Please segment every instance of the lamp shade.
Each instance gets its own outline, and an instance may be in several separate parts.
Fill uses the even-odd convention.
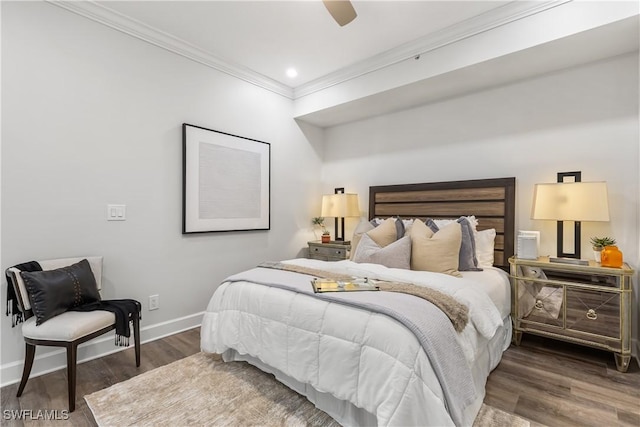
[[[340,193],[338,194],[323,195],[322,201],[321,216],[324,217],[334,217],[338,218],[349,217],[356,217],[360,216],[360,213],[357,194],[351,193]]]
[[[538,220],[577,221],[609,221],[608,196],[606,182],[574,182],[570,183],[559,183],[539,184],[535,185],[531,218]]]

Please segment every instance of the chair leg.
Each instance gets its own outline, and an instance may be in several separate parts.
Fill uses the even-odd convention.
[[[28,343],[26,343],[25,361],[24,364],[22,378],[17,393],[17,397],[21,396],[24,389],[28,380],[32,367],[34,360],[35,354],[35,350],[36,346]]]
[[[140,320],[138,316],[134,316],[133,321],[134,335],[135,353],[136,363],[136,367],[140,367]]]
[[[75,410],[76,390],[76,375],[77,353],[77,344],[73,342],[69,342],[67,346],[67,366],[68,386],[68,390],[69,412],[73,412]]]

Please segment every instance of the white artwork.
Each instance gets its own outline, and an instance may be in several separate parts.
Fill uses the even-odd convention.
[[[183,124],[183,151],[184,155],[183,168],[184,177],[183,186],[183,233],[192,233],[222,231],[269,230],[270,166],[270,144],[196,126]]]

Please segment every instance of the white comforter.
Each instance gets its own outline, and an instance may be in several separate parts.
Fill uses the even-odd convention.
[[[429,361],[417,338],[399,322],[385,315],[322,300],[285,290],[246,282],[223,283],[214,294],[205,313],[201,331],[202,351],[220,353],[231,350],[254,359],[321,393],[327,393],[373,415],[379,425],[454,425],[444,405],[442,390]],[[434,288],[451,295],[469,307],[469,323],[458,338],[466,360],[472,368],[479,398],[465,413],[464,424],[471,425],[481,405],[487,375],[499,362],[503,343],[498,334],[503,334],[503,320],[498,309],[484,291],[472,281],[434,273],[394,269],[372,264],[359,264],[348,261],[334,262],[300,259],[285,262],[293,264],[376,279],[409,282]],[[341,410],[331,414],[331,408],[322,408],[343,424],[353,424],[355,420]],[[486,350],[491,339],[499,342],[499,351]]]

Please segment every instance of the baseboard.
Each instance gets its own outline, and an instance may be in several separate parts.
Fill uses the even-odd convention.
[[[168,321],[142,327],[140,332],[142,344],[149,342],[171,335],[200,326],[204,312],[197,313]],[[129,347],[116,347],[114,344],[115,332],[111,332],[89,342],[82,344],[78,347],[78,364],[127,349]],[[64,348],[37,356],[37,351],[30,378],[46,374],[57,370],[66,368],[66,356]],[[4,364],[0,366],[1,387],[19,382],[21,378],[24,362],[22,360]]]

